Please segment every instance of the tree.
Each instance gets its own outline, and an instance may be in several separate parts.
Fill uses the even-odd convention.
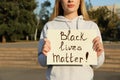
[[[1,1],[0,2],[0,36],[4,36],[2,37],[8,40],[6,41],[10,40],[11,41],[15,41],[21,39],[25,39],[26,36],[31,36],[29,35],[34,33],[34,29],[36,25],[36,18],[34,13],[33,12],[33,11],[36,7],[37,6],[34,0],[3,0]]]
[[[47,0],[45,1],[41,4],[41,8],[38,16],[39,17],[38,24],[36,28],[35,38],[36,37],[40,38],[39,37],[41,36],[39,36],[44,25],[49,19],[51,12],[50,14],[51,5],[50,1]],[[37,35],[38,33],[38,36]]]
[[[92,9],[93,8],[93,4],[92,6],[91,0],[87,1],[89,2],[85,2],[87,10],[88,11]]]
[[[106,6],[102,6],[104,7],[100,7],[95,10],[93,9],[89,11],[88,12],[90,16],[90,18],[94,20],[98,25],[101,31],[103,39],[106,40],[114,40],[112,39],[116,40],[117,36],[116,36],[118,32],[116,31],[118,31],[117,28],[119,22],[119,18],[118,17],[115,13],[113,15],[113,12],[109,10]]]
[[[46,1],[45,2],[41,4],[41,9],[39,15],[40,20],[44,25],[49,19],[50,13],[49,9],[50,9],[51,4],[48,0]]]

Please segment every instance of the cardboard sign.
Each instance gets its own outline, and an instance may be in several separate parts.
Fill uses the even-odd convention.
[[[96,30],[48,30],[47,35],[48,40],[50,40],[51,44],[51,51],[48,53],[47,58],[47,65],[80,65],[84,64],[91,65],[96,65],[97,63],[97,55],[95,51],[93,49],[93,42],[92,42],[93,40],[96,36]]]

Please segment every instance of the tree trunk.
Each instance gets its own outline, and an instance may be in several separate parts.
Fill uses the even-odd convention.
[[[35,32],[34,37],[35,42],[37,39],[37,37],[38,27],[40,23],[40,20],[38,20],[37,23]]]
[[[34,38],[35,42],[37,39],[37,30],[38,32],[37,26],[35,31]]]
[[[6,39],[4,35],[2,37],[2,43],[6,43]]]
[[[27,34],[26,38],[27,42],[29,40],[29,36]]]

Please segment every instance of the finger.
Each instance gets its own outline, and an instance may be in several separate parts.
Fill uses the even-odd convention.
[[[50,41],[46,38],[44,40],[45,43],[49,43],[50,45]]]
[[[45,43],[47,40],[47,38],[44,38]]]
[[[102,47],[97,47],[96,50],[96,52],[98,52],[102,51]]]
[[[45,45],[44,44],[43,50],[50,51],[51,48],[49,47],[51,46]]]
[[[48,39],[45,41],[48,41],[46,42],[50,44],[50,42]]]
[[[51,48],[51,46],[50,42],[46,42],[46,46],[49,48]]]
[[[94,50],[97,51],[102,48],[103,48],[102,43],[98,42],[97,41],[94,45]]]
[[[100,56],[103,51],[104,51],[102,43],[101,45],[96,47],[95,50],[97,52],[97,56]]]
[[[48,48],[44,48],[43,51],[48,53],[50,50]]]
[[[100,42],[97,41],[93,43],[93,48],[94,48],[99,45]]]
[[[101,43],[97,41],[93,44],[93,48],[96,52],[96,50],[100,45]]]
[[[46,56],[47,56],[47,52],[46,51],[42,51],[42,53]]]
[[[100,42],[100,37],[98,35],[93,41],[93,49],[97,48],[96,47]]]
[[[100,41],[100,37],[98,35],[93,41],[94,44],[96,41]]]
[[[46,48],[50,50],[51,48],[50,44],[46,43],[44,46],[44,48]]]
[[[105,49],[100,48],[102,49],[98,49],[97,54],[98,57],[101,55],[104,50]]]
[[[51,46],[49,45],[51,45],[49,40],[45,38],[44,41],[45,41],[44,46],[45,47],[49,47],[47,48],[51,49]]]
[[[51,49],[45,48],[44,47],[42,51],[46,56],[47,54],[50,50]]]

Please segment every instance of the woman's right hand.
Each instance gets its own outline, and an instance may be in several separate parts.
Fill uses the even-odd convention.
[[[42,48],[42,52],[46,57],[47,55],[47,54],[51,49],[50,41],[49,40],[45,38],[44,41],[43,50]]]

